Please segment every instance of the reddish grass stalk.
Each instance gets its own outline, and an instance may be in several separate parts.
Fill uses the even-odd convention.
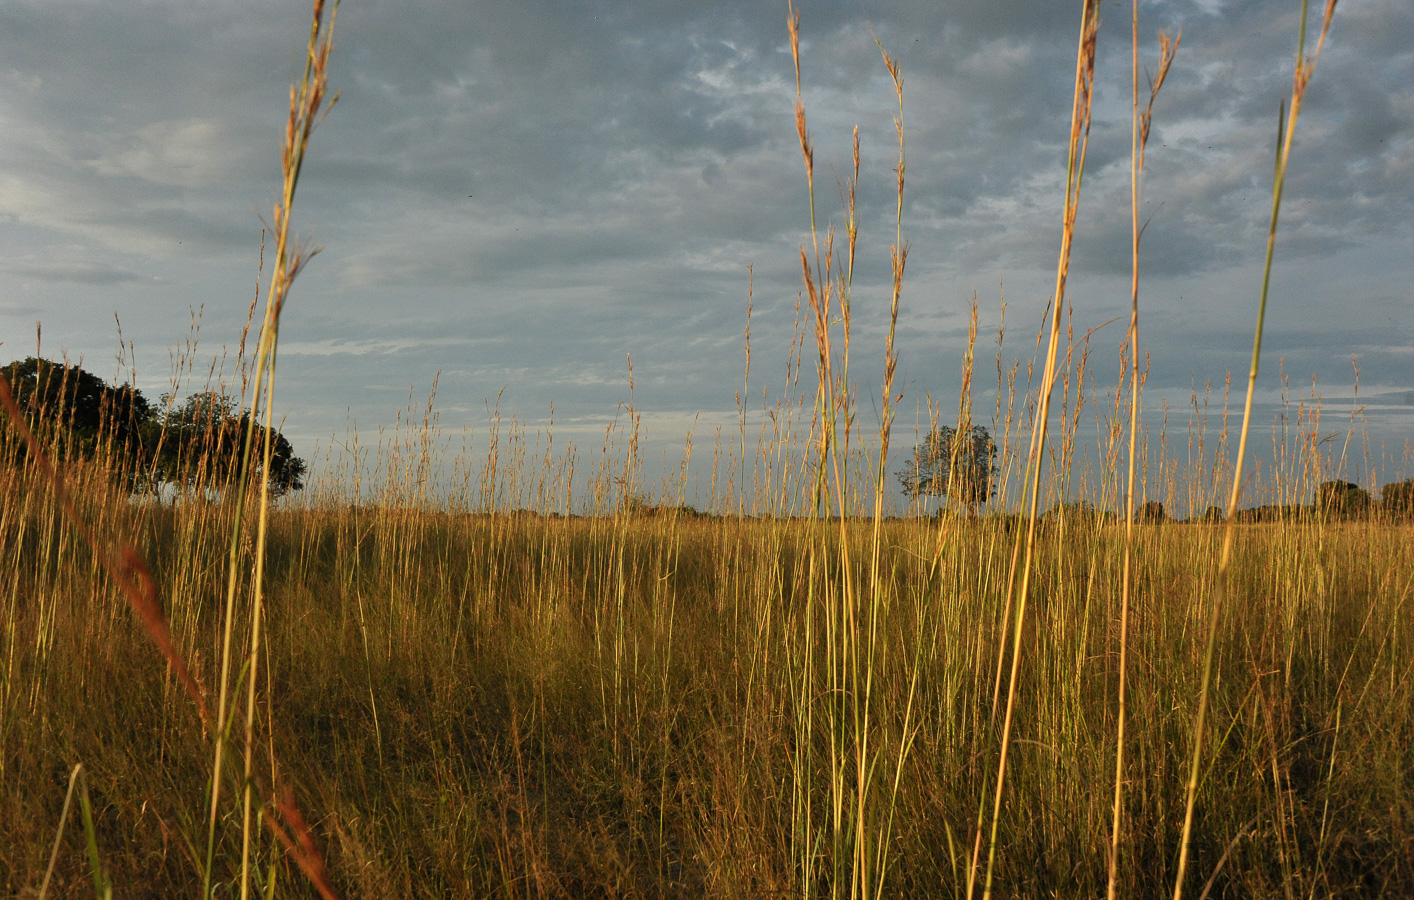
[[[336,900],[337,896],[329,884],[327,867],[317,847],[311,830],[294,802],[292,791],[286,786],[279,798],[273,800],[271,804],[290,827],[288,832],[266,806],[261,812],[268,828],[290,855],[313,886],[325,900]]]
[[[124,543],[113,549],[104,545],[79,511],[61,473],[48,457],[41,443],[28,426],[6,378],[0,373],[0,400],[20,437],[28,447],[36,466],[49,483],[63,511],[96,558],[115,581],[153,642],[196,705],[204,729],[210,731],[210,714],[203,690],[193,676],[183,657],[175,648],[158,600],[155,583],[145,562],[134,548]]]

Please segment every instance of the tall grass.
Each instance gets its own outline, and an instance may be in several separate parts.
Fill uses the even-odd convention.
[[[1126,342],[1129,352],[1129,422],[1125,496],[1125,538],[1119,619],[1119,640],[1114,791],[1107,896],[1111,900],[1116,896],[1123,822],[1125,769],[1124,758],[1127,711],[1128,648],[1135,531],[1141,373],[1139,362],[1139,254],[1142,231],[1139,219],[1142,177],[1154,103],[1171,66],[1181,38],[1160,34],[1160,55],[1157,74],[1150,78],[1148,102],[1142,114],[1139,109],[1139,8],[1136,0],[1132,6],[1131,243],[1131,315]]]
[[[291,227],[294,200],[310,136],[317,120],[326,112],[327,70],[339,0],[334,0],[326,23],[323,0],[315,0],[302,79],[291,88],[289,112],[281,154],[283,180],[280,200],[274,207],[271,226],[275,239],[275,259],[253,364],[254,389],[239,470],[232,495],[245,504],[252,477],[251,465],[257,449],[256,422],[262,413],[267,434],[273,427],[276,358],[280,317],[294,279],[314,252],[297,246]],[[260,441],[263,448],[259,479],[255,483],[255,534],[249,569],[243,564],[247,517],[235,515],[231,520],[222,633],[217,722],[220,730],[214,743],[203,894],[210,897],[225,752],[230,739],[232,639],[238,614],[237,599],[242,584],[248,577],[252,593],[247,613],[249,620],[248,648],[239,681],[244,681],[246,691],[243,748],[240,895],[245,900],[250,894],[256,740],[256,712],[259,680],[273,441]],[[321,863],[312,858],[305,867],[313,882],[326,894]],[[278,779],[272,742],[270,761],[272,783]],[[272,829],[289,844],[291,840],[272,821]]]
[[[1410,746],[1414,746],[1414,548],[1408,521],[1389,515],[1338,520],[1311,507],[1250,525],[1234,516],[1251,417],[1231,451],[1226,391],[1210,431],[1208,393],[1146,441],[1139,428],[1138,272],[1112,403],[1098,386],[1100,362],[1065,292],[1094,82],[1095,4],[1084,4],[1057,285],[1031,360],[1010,361],[996,336],[1000,497],[992,512],[891,515],[887,500],[905,275],[903,71],[881,46],[897,105],[891,293],[883,346],[864,348],[851,330],[860,132],[838,231],[817,224],[797,18],[791,10],[798,132],[812,209],[795,343],[749,456],[751,364],[743,372],[736,450],[716,449],[710,510],[687,506],[686,466],[657,486],[644,481],[633,387],[599,448],[567,448],[488,409],[487,428],[459,447],[441,431],[435,386],[375,437],[353,430],[305,496],[275,504],[247,470],[222,496],[131,503],[116,455],[76,460],[52,418],[16,408],[0,481],[0,558],[6,561],[0,707],[0,893],[245,896],[799,897],[1152,895],[1197,888],[1201,896],[1406,896],[1414,892]],[[253,352],[209,369],[272,423],[279,312],[303,255],[287,232],[301,152],[320,107],[330,27],[316,6],[305,92],[295,92],[267,302]],[[1280,462],[1263,489],[1280,504],[1304,503],[1344,456],[1318,438],[1319,405],[1299,398],[1273,434]],[[881,364],[879,432],[863,436],[850,364]],[[1145,133],[1136,73],[1133,202],[1135,259]],[[1146,495],[1194,510],[1189,523],[1137,514]],[[969,392],[979,348],[975,304],[962,366]],[[173,378],[187,385],[196,367],[195,333]],[[1226,495],[1225,524],[1195,517]],[[971,393],[963,393],[958,425],[972,422]],[[1156,92],[1177,43],[1161,50]],[[84,827],[68,822],[76,796]]]
[[[1258,372],[1279,215],[1297,121],[1302,101],[1330,27],[1337,0],[1328,0],[1315,52],[1309,59],[1305,54],[1307,0],[1302,0],[1297,52],[1289,119],[1283,109],[1278,118],[1278,147],[1276,157],[1271,211],[1262,284],[1246,395],[1237,454],[1227,508],[1222,547],[1217,563],[1216,586],[1203,661],[1203,672],[1193,730],[1192,753],[1187,786],[1184,823],[1173,895],[1175,900],[1182,896],[1191,840],[1214,661],[1214,651],[1223,604],[1228,592],[1228,581],[1235,535],[1235,518],[1241,495],[1242,478]],[[1280,777],[1274,753],[1272,774],[1275,779]],[[1285,867],[1287,860],[1284,852],[1281,859]]]
[[[340,895],[631,895],[831,893],[827,695],[819,692],[813,742],[803,747],[797,697],[814,529],[806,520],[692,515],[666,506],[611,518],[418,507],[411,492],[389,491],[376,506],[320,502],[273,512],[268,540],[266,650],[282,779],[297,788]],[[1310,520],[1246,526],[1233,571],[1244,613],[1218,632],[1223,676],[1211,700],[1219,743],[1201,793],[1191,868],[1229,893],[1400,894],[1410,885],[1407,819],[1411,696],[1409,604],[1414,571],[1407,526]],[[98,849],[118,892],[193,893],[201,884],[209,746],[179,687],[175,696],[114,586],[73,551],[61,566],[19,568],[14,663],[7,671],[5,891],[16,892],[44,876],[73,761],[89,771]],[[992,649],[1010,555],[1009,519],[956,520],[940,549],[933,521],[883,521],[879,562],[894,590],[877,682],[885,712],[902,713],[913,691],[913,750],[876,796],[894,803],[884,892],[936,896],[966,892],[971,825],[998,743],[989,719]],[[1038,528],[1037,604],[1017,712],[1025,727],[1008,782],[1020,802],[1002,819],[996,877],[1010,894],[1099,893],[1106,883],[1114,748],[1117,616],[1124,522],[1079,518]],[[1221,532],[1212,526],[1136,523],[1127,801],[1119,895],[1152,894],[1170,885],[1184,805],[1182,772],[1199,677],[1190,647],[1203,630]],[[218,570],[224,521],[186,505],[143,511],[114,504],[111,526],[147,549],[157,584],[191,564]],[[90,880],[82,831],[66,833],[54,876],[54,896],[77,892]],[[240,805],[223,814],[214,881],[226,885],[240,876]],[[219,608],[220,584],[208,576],[198,592],[163,597],[174,618]],[[204,680],[220,660],[209,637],[173,637]],[[57,597],[45,658],[34,652],[41,622],[30,598]],[[867,571],[872,523],[851,522],[858,572]],[[272,845],[252,847],[262,873],[286,867]],[[7,540],[43,541],[36,509]],[[815,828],[794,820],[809,804]]]

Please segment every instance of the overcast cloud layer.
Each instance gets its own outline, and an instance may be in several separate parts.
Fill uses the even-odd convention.
[[[752,393],[781,391],[810,213],[793,121],[794,81],[782,2],[349,1],[339,10],[331,83],[343,96],[315,136],[296,207],[297,229],[326,248],[299,279],[282,328],[278,409],[299,452],[312,457],[355,420],[362,435],[393,426],[410,393],[424,398],[437,374],[442,428],[484,430],[488,401],[535,429],[554,415],[555,433],[596,451],[627,392],[631,354],[635,402],[658,455],[674,456],[696,417],[699,447],[721,425],[735,431],[750,264],[753,268]],[[287,1],[113,3],[10,0],[0,11],[0,357],[30,356],[41,319],[44,355],[66,354],[106,378],[117,373],[115,313],[136,350],[138,384],[154,396],[166,389],[196,309],[202,309],[193,391],[223,344],[234,348],[255,289],[261,223],[274,200],[288,85],[301,63],[308,11]],[[802,3],[804,96],[816,153],[821,220],[839,221],[834,175],[846,175],[850,128],[859,125],[863,154],[855,351],[866,418],[882,353],[893,210],[894,96],[873,35],[903,64],[908,182],[902,229],[911,244],[900,336],[905,428],[927,394],[955,405],[969,301],[979,295],[984,333],[978,388],[988,403],[1002,281],[1007,305],[1006,359],[1030,355],[1055,268],[1079,4],[1032,0],[807,3]],[[1355,356],[1372,441],[1398,458],[1414,429],[1414,5],[1405,0],[1344,0],[1304,108],[1283,211],[1259,399],[1318,390],[1342,436],[1350,418]],[[1147,418],[1186,416],[1193,392],[1245,379],[1267,226],[1278,103],[1289,93],[1299,7],[1295,0],[1159,0],[1141,4],[1141,57],[1155,65],[1158,30],[1183,33],[1179,56],[1157,105],[1146,176],[1142,340],[1151,357]],[[1097,102],[1071,285],[1077,334],[1128,312],[1129,7],[1104,7]],[[1092,359],[1102,386],[1115,381],[1122,322],[1094,335]]]

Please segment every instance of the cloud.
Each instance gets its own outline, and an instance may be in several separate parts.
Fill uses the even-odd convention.
[[[331,77],[342,98],[315,134],[295,209],[298,234],[326,249],[298,281],[282,327],[282,397],[309,435],[341,426],[345,409],[367,424],[395,416],[377,385],[428,385],[440,369],[442,398],[467,419],[504,385],[508,407],[538,417],[554,402],[562,422],[607,421],[627,394],[627,356],[633,356],[637,401],[667,423],[732,407],[742,374],[748,263],[753,266],[752,378],[778,392],[792,340],[811,207],[792,118],[796,87],[782,7],[746,0],[694,5],[665,0],[575,4],[390,0],[340,9]],[[204,345],[235,342],[256,280],[260,220],[274,202],[288,81],[300,71],[308,10],[282,2],[101,4],[40,0],[0,5],[0,225],[9,244],[0,266],[0,326],[24,334],[37,309],[65,346],[99,352],[113,311],[156,361],[186,339],[187,308],[206,306]],[[998,277],[1006,278],[1008,356],[1025,353],[1050,293],[1057,254],[1078,13],[1051,0],[956,4],[826,0],[802,6],[802,89],[816,156],[815,215],[822,231],[844,225],[836,179],[848,178],[854,125],[862,142],[853,315],[858,356],[881,352],[895,227],[896,99],[873,36],[903,64],[906,175],[902,236],[912,244],[904,290],[900,380],[915,394],[955,394],[969,299],[980,292],[984,331],[995,326]],[[1142,318],[1155,396],[1177,396],[1245,365],[1268,222],[1276,112],[1290,85],[1297,13],[1289,3],[1160,0],[1141,9],[1142,64],[1154,65],[1157,29],[1183,34],[1179,56],[1157,105],[1145,176]],[[1304,108],[1279,233],[1270,348],[1293,375],[1344,384],[1355,352],[1368,383],[1398,394],[1414,338],[1407,323],[1414,187],[1414,8],[1402,0],[1343,3]],[[1107,9],[1101,29],[1099,83],[1070,284],[1079,332],[1129,310],[1129,34],[1127,13]],[[861,396],[877,394],[878,365],[858,363]],[[1117,325],[1094,341],[1117,345]]]
[[[86,161],[100,177],[134,177],[159,185],[187,188],[209,187],[220,184],[234,171],[244,167],[250,155],[250,148],[242,145],[230,131],[227,123],[211,118],[194,117],[180,120],[159,121],[145,125],[101,151],[96,158]]]
[[[382,355],[425,350],[429,348],[453,348],[474,346],[477,342],[471,339],[454,337],[435,339],[397,338],[385,338],[354,340],[344,340],[333,338],[314,341],[288,341],[279,345],[279,352],[282,357],[309,356],[313,357]]]
[[[25,279],[35,279],[39,281],[94,286],[110,286],[141,281],[142,277],[123,267],[96,262],[73,260],[67,261],[27,262],[11,263],[6,266],[7,272]]]

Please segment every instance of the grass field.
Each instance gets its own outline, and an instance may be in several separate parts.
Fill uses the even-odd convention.
[[[842,573],[812,571],[812,552],[830,523],[672,514],[582,518],[329,506],[274,514],[267,557],[261,748],[256,780],[294,787],[339,890],[345,896],[828,896],[839,854],[837,787],[853,778],[834,741],[854,742],[856,698],[835,684],[829,649]],[[1408,525],[1306,521],[1242,527],[1229,615],[1219,634],[1213,741],[1199,794],[1193,868],[1223,896],[1403,896],[1414,888],[1414,655],[1414,533]],[[7,896],[37,885],[47,864],[72,764],[85,765],[99,857],[119,896],[190,896],[200,885],[211,741],[122,596],[36,490],[11,483],[5,493],[6,627],[0,867]],[[1012,544],[1005,520],[984,518],[938,527],[928,520],[891,521],[882,529],[883,617],[869,718],[871,785],[886,799],[868,833],[888,833],[887,895],[953,896],[965,893],[972,837],[999,744],[995,687]],[[1080,517],[1041,532],[1036,571],[997,876],[1009,896],[1092,895],[1104,890],[1114,745],[1121,524]],[[1123,895],[1152,896],[1170,886],[1184,807],[1182,788],[1220,530],[1216,525],[1144,525],[1135,546]],[[214,506],[133,507],[112,496],[90,500],[85,512],[148,553],[175,637],[204,685],[214,682],[228,509]],[[91,891],[81,829],[71,828],[57,860],[55,897]],[[257,884],[278,871],[281,896],[306,890],[271,838],[259,841]],[[233,880],[240,855],[239,808],[222,811],[217,882]],[[870,525],[848,526],[867,549]],[[863,551],[852,559],[857,578],[869,567]]]
[[[1090,360],[1053,302],[1024,379],[998,359],[999,496],[984,515],[955,502],[936,515],[892,515],[895,331],[906,262],[903,74],[885,50],[882,60],[898,93],[898,222],[878,433],[862,434],[851,367],[881,362],[849,342],[858,149],[838,232],[815,226],[814,153],[803,104],[795,110],[812,211],[796,354],[756,459],[725,458],[709,511],[684,504],[684,484],[644,485],[634,409],[601,453],[527,459],[523,442],[494,428],[487,456],[445,458],[430,403],[420,427],[412,416],[355,471],[329,467],[304,496],[270,502],[270,451],[221,487],[160,502],[129,497],[133,461],[96,449],[87,458],[10,402],[0,482],[0,655],[0,893],[6,896],[691,897],[1406,897],[1414,890],[1414,524],[1395,508],[1335,512],[1309,502],[1318,484],[1346,474],[1303,416],[1260,482],[1244,474],[1266,299],[1263,289],[1244,414],[1220,434],[1148,435],[1140,428],[1139,196],[1150,111],[1178,41],[1163,41],[1147,108],[1141,99],[1136,5],[1134,88],[1134,312],[1115,388],[1097,392]],[[242,398],[270,427],[280,309],[304,260],[288,229],[306,142],[323,111],[332,14],[316,2],[306,75],[293,94],[266,309],[239,369]],[[1081,31],[1055,298],[1064,298],[1088,138],[1097,4],[1086,1]],[[1299,61],[1277,160],[1270,238],[1275,239],[1286,160],[1319,45]],[[1208,515],[1182,523],[1143,512],[1154,497]],[[1239,515],[1259,484],[1272,514]],[[955,424],[967,432],[974,413],[965,389]],[[976,315],[962,380],[971,386]]]

